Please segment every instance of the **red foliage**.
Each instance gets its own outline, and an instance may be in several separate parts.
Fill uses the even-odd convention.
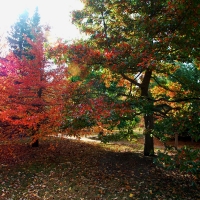
[[[46,60],[43,35],[38,34],[34,42],[27,38],[32,47],[29,52],[32,58],[23,57],[22,59],[17,58],[14,54],[10,53],[5,59],[0,59],[1,72],[0,81],[0,121],[4,124],[6,124],[13,128],[14,127],[18,130],[15,135],[10,129],[1,129],[1,138],[6,137],[19,137],[20,132],[33,137],[36,139],[45,134],[52,134],[59,127],[62,122],[63,99],[62,95],[65,89],[66,81],[64,78],[64,68],[60,66],[56,66]]]

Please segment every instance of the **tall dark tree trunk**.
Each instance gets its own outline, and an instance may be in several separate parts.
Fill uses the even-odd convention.
[[[147,112],[144,116],[145,128],[145,136],[144,151],[144,155],[147,156],[153,156],[154,154],[154,145],[153,140],[152,131],[154,127],[154,124],[153,115],[151,111],[150,110],[148,114]],[[149,89],[150,81],[152,73],[152,70],[148,69],[147,69],[144,76],[142,83],[140,89],[141,87],[141,96],[144,97],[148,102],[149,93]]]
[[[153,115],[151,114],[147,114],[144,116],[145,128],[145,139],[144,150],[144,154],[145,156],[149,156],[154,155],[154,144],[153,140],[152,131],[154,127]]]

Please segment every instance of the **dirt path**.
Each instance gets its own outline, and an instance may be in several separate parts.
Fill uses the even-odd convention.
[[[90,143],[101,143],[101,142],[97,137],[97,135],[91,136],[91,135],[87,137],[82,137],[79,139],[76,138],[76,137],[64,135],[58,135],[58,137],[61,137],[69,139],[78,140]],[[144,137],[140,138],[135,142],[123,141],[118,141],[110,142],[110,144],[116,144],[128,146],[143,145],[144,145]],[[200,142],[183,141],[179,141],[178,144],[178,148],[181,148],[185,146],[189,146],[195,148],[200,148]],[[158,149],[164,149],[165,147],[163,143],[156,138],[154,138],[154,147]],[[172,140],[173,141],[169,141],[167,144],[171,146],[174,146],[175,142]]]
[[[144,145],[144,138],[139,138],[136,142],[122,141],[109,142],[112,144],[115,144],[131,146],[140,145]],[[185,146],[189,146],[195,148],[200,148],[200,142],[183,141],[179,141],[178,144],[178,148],[181,148]],[[90,142],[101,143],[101,141],[97,139],[94,138],[96,137],[81,137],[81,139],[79,140],[86,142]],[[159,140],[156,138],[154,138],[154,147],[160,149],[164,149],[165,147],[163,143]],[[167,143],[168,145],[173,146],[175,145],[175,141],[172,140]]]

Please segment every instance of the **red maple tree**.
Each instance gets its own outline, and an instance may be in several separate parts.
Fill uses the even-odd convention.
[[[19,138],[19,134],[22,135],[31,136],[33,146],[38,146],[38,138],[44,135],[57,133],[62,122],[63,96],[66,84],[64,69],[63,65],[54,65],[46,59],[44,44],[45,39],[42,33],[37,33],[35,41],[32,41],[28,38],[25,39],[30,43],[31,47],[29,53],[33,59],[29,59],[26,57],[22,57],[22,59],[17,58],[12,52],[4,58],[0,58],[0,119],[2,126],[0,138]]]

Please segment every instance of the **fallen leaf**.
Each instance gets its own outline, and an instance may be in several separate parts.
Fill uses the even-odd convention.
[[[131,198],[135,195],[131,193],[129,195],[130,199]]]

